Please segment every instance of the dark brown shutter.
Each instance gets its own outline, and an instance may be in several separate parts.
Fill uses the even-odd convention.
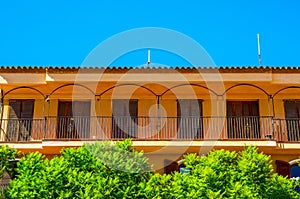
[[[290,169],[291,165],[287,162],[279,160],[276,160],[276,171],[279,175],[286,176],[290,177]]]
[[[14,100],[10,100],[9,104],[10,106],[10,111],[9,118],[12,119],[16,119],[21,117],[21,101]]]
[[[130,115],[132,118],[136,118],[138,115],[138,100],[130,100],[129,103],[129,111]]]
[[[22,105],[21,118],[30,119],[34,118],[33,117],[34,104],[34,100],[24,100],[26,101],[22,101]]]
[[[73,116],[90,116],[90,102],[86,101],[75,101],[72,108],[73,108]]]
[[[228,101],[227,104],[227,116],[259,116],[259,112],[258,101]]]
[[[13,141],[27,141],[31,138],[33,113],[34,109],[34,100],[10,100],[9,103],[10,107],[9,118],[7,126],[7,133],[6,135],[8,140]]]
[[[58,119],[57,138],[82,139],[90,138],[90,101],[59,101],[58,112]]]
[[[175,161],[170,160],[166,159],[164,161],[165,168],[164,166],[164,173],[169,174],[171,174],[176,171],[179,171],[179,166],[177,162]]]
[[[178,115],[177,126],[178,130],[177,134],[177,138],[186,139],[203,138],[203,130],[202,125],[203,127],[202,114],[202,100],[194,99],[181,99],[177,100],[177,117]]]
[[[227,101],[227,128],[228,138],[243,138],[241,139],[250,138],[261,138],[260,127],[259,110],[258,101]]]
[[[285,102],[284,100],[285,115],[287,128],[288,134],[288,140],[291,141],[298,141],[300,136],[300,101],[298,100],[286,100]]]
[[[137,120],[138,112],[138,100],[116,99],[118,100],[113,100],[113,109],[112,113],[114,118],[113,117],[112,124],[112,138],[135,138],[137,133],[137,129],[136,127],[138,119]]]
[[[299,108],[299,103],[298,101],[286,100],[285,102],[284,100],[285,116],[286,118],[290,118],[292,119],[299,118],[299,111],[298,106]]]

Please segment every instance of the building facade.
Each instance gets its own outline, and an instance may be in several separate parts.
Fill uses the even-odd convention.
[[[79,67],[0,67],[1,105],[1,132],[0,136],[1,144],[7,144],[24,152],[39,151],[49,157],[59,154],[60,150],[65,147],[77,147],[86,142],[92,142],[96,140],[120,140],[132,137],[135,149],[143,150],[156,171],[161,172],[169,172],[177,167],[176,162],[181,159],[183,154],[190,153],[205,154],[213,149],[242,150],[245,145],[256,145],[264,153],[270,155],[274,165],[278,172],[285,175],[294,176],[293,169],[297,162],[300,155],[300,68],[294,67],[221,67],[217,68],[201,67],[175,67],[165,68],[155,67],[143,68],[121,67],[101,67],[97,68]]]

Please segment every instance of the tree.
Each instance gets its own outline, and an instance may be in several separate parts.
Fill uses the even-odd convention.
[[[12,168],[13,165],[12,164],[10,161],[15,159],[21,154],[17,152],[17,150],[11,148],[5,145],[1,145],[0,148],[0,181],[4,176],[3,177],[5,170],[10,176],[14,176],[14,171]],[[3,198],[4,191],[2,187],[0,187],[0,198]]]
[[[126,140],[115,144],[111,142],[100,142],[92,144],[87,144],[77,149],[69,148],[62,150],[61,155],[49,160],[39,153],[31,153],[21,159],[16,170],[17,172],[17,178],[12,181],[6,193],[6,198],[105,198],[109,197],[114,198],[143,198],[139,192],[141,185],[146,183],[151,176],[150,167],[147,163],[147,159],[142,156],[143,152],[137,152],[133,149],[131,140]]]
[[[270,157],[258,152],[256,147],[251,146],[246,148],[242,152],[232,152],[225,150],[216,150],[211,152],[206,156],[198,156],[194,154],[185,155],[185,166],[191,169],[189,175],[177,173],[169,175],[161,175],[155,173],[140,192],[145,192],[145,198],[192,198],[222,199],[220,198],[299,198],[300,196],[295,190],[296,185],[293,181],[274,173],[270,160]]]
[[[206,156],[199,156],[191,154],[185,156],[185,166],[190,169],[190,174],[183,174],[176,172],[172,174],[153,174],[142,152],[137,152],[132,146],[132,140],[126,140],[121,142],[99,142],[92,144],[87,144],[77,149],[69,148],[62,150],[61,155],[49,160],[39,153],[31,153],[21,159],[18,165],[17,178],[13,180],[5,193],[7,198],[148,198],[165,199],[205,198],[210,199],[233,198],[300,198],[300,194],[295,191],[297,184],[293,181],[274,173],[269,156],[259,153],[257,148],[252,146],[246,148],[240,152],[232,152],[224,150],[216,150],[211,152]]]
[[[224,198],[299,198],[300,196],[295,190],[296,185],[293,181],[274,173],[273,168],[271,164],[270,157],[262,153],[258,153],[258,147],[251,146],[246,148],[240,152],[232,152],[224,150],[219,150],[213,151],[207,156],[197,156],[193,154],[185,156],[185,165],[191,169],[191,176],[195,176],[200,179],[203,187],[206,187],[206,198],[208,198],[209,194],[216,194]]]
[[[5,145],[1,145],[0,148],[0,178],[2,178],[3,172],[6,171],[10,174],[12,175],[13,169],[12,171],[10,160],[16,159],[21,154],[15,149],[11,149],[9,146]]]

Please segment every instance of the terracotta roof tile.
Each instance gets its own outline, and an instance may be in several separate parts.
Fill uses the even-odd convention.
[[[137,67],[129,66],[106,66],[108,67],[102,66],[93,67],[77,66],[0,66],[0,73],[42,73],[47,71],[50,73],[74,73],[80,71],[84,72],[101,71],[109,72],[114,73],[123,73],[132,70],[135,72],[142,72],[146,71],[157,72],[155,71],[162,72],[169,72],[175,70],[179,72],[185,73],[196,72],[200,71],[201,72],[211,72],[217,70],[222,73],[263,73],[267,72],[278,73],[300,73],[300,66],[218,66],[220,67],[212,66],[202,66],[204,67],[196,66],[172,66],[168,67],[164,66]]]

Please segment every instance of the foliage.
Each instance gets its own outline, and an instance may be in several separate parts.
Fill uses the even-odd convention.
[[[175,173],[171,175],[161,175],[157,174],[152,176],[143,189],[147,198],[205,198],[209,199],[234,198],[300,198],[300,194],[295,191],[296,184],[291,180],[274,173],[269,156],[259,153],[256,147],[251,146],[244,149],[246,150],[239,152],[232,152],[224,150],[216,150],[205,156],[198,156],[194,154],[185,155],[185,165],[192,170],[189,175],[185,174]]]
[[[189,174],[181,174],[177,172],[170,175],[164,174],[155,174],[149,172],[150,168],[142,152],[137,152],[132,146],[132,140],[126,140],[121,142],[100,142],[92,144],[87,144],[77,149],[70,148],[62,150],[60,157],[55,157],[51,160],[47,160],[40,153],[32,153],[22,158],[18,165],[17,173],[17,178],[12,181],[9,188],[6,192],[6,198],[148,198],[165,199],[204,198],[210,199],[233,198],[299,198],[300,195],[294,190],[296,185],[295,182],[286,178],[273,173],[273,169],[270,163],[270,157],[258,152],[256,147],[246,147],[244,151],[238,152],[232,152],[224,150],[216,150],[211,152],[206,156],[198,156],[194,154],[185,155],[185,165],[192,170]]]
[[[9,147],[5,145],[1,145],[0,148],[0,178],[2,178],[2,175],[5,170],[9,173],[11,174],[13,172],[9,160],[14,159],[15,159],[20,155],[17,151],[16,149],[12,149]]]
[[[258,150],[255,146],[245,147],[245,150],[240,152],[230,152],[225,150],[213,151],[207,156],[196,156],[192,154],[185,156],[185,165],[192,170],[191,175],[201,179],[202,186],[206,186],[206,196],[202,198],[210,198],[210,194],[217,194],[218,197],[227,198],[299,198],[300,196],[295,190],[295,183],[285,177],[279,176],[273,173],[273,168],[271,164],[270,157],[258,152]]]
[[[147,163],[147,159],[142,156],[143,154],[135,151],[131,146],[132,144],[131,140],[127,140],[114,144],[111,142],[102,142],[91,144],[87,144],[77,149],[69,148],[62,150],[60,157],[55,157],[49,161],[45,157],[38,153],[31,153],[22,158],[18,165],[17,174],[17,178],[12,181],[6,193],[6,198],[108,198],[143,198],[139,191],[142,184],[146,184],[151,175],[150,168]],[[123,165],[119,167],[114,167],[117,165]],[[130,171],[138,171],[136,172],[128,172]]]
[[[12,169],[12,165],[10,161],[8,160],[12,160],[17,158],[20,154],[15,149],[11,149],[11,148],[5,145],[1,145],[0,148],[0,182],[3,177],[4,170],[5,171],[9,173],[9,175],[13,176],[14,174],[14,170]],[[0,198],[4,198],[4,187],[3,189],[0,185]]]

